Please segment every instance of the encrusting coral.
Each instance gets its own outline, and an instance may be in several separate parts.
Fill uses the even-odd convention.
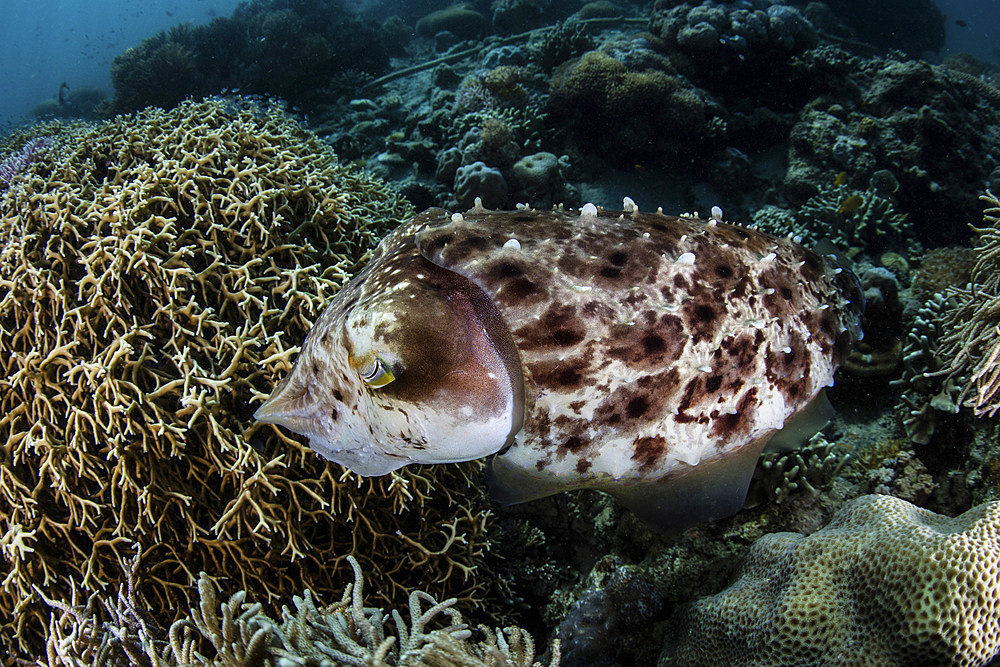
[[[672,627],[663,658],[673,665],[817,666],[822,665],[985,665],[1000,649],[1000,539],[1000,502],[982,504],[953,519],[925,510],[893,496],[868,495],[852,500],[822,529],[808,536],[795,533],[772,533],[757,540],[744,557],[737,580],[720,594],[700,599],[684,610]]]
[[[492,629],[479,624],[482,640],[472,641],[473,632],[455,607],[455,597],[437,603],[434,597],[420,590],[409,593],[407,621],[395,608],[388,615],[381,608],[365,606],[363,571],[354,556],[347,556],[355,581],[345,587],[340,601],[323,607],[309,589],[292,599],[292,606],[282,606],[280,622],[262,612],[262,604],[247,602],[246,591],[238,591],[220,604],[216,583],[202,571],[197,582],[199,599],[196,605],[164,631],[149,620],[149,611],[137,603],[134,593],[139,554],[134,557],[115,602],[92,595],[85,605],[47,601],[62,613],[52,624],[45,652],[50,667],[124,667],[134,665],[241,667],[252,665],[289,667],[313,665],[352,665],[360,667],[420,666],[441,667],[537,667],[533,638],[519,626]],[[552,645],[549,665],[557,665],[560,658],[558,639]],[[98,622],[100,612],[109,620]]]
[[[483,597],[492,584],[481,568],[488,511],[483,492],[469,481],[476,465],[405,469],[382,478],[362,479],[322,460],[297,439],[251,420],[254,408],[286,372],[312,321],[385,232],[411,213],[410,207],[378,181],[340,165],[331,151],[274,105],[237,99],[216,99],[122,117],[88,129],[69,128],[46,154],[26,167],[0,197],[0,548],[0,652],[37,655],[51,629],[51,609],[40,596],[63,602],[73,593],[112,595],[134,544],[143,547],[134,596],[163,628],[197,600],[197,572],[206,571],[228,589],[240,588],[265,604],[275,604],[308,587],[320,594],[333,588],[352,553],[364,564],[382,598],[396,601],[418,586],[445,597]]]

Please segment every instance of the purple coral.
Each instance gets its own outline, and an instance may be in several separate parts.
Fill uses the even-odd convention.
[[[31,164],[40,159],[40,154],[54,144],[54,138],[47,136],[33,138],[24,143],[20,150],[4,158],[0,163],[0,191],[6,190],[17,175],[21,173]]]

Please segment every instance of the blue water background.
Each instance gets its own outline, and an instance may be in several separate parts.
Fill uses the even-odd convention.
[[[65,81],[72,88],[88,85],[102,88],[112,97],[110,68],[113,57],[159,31],[183,22],[205,24],[216,16],[228,16],[238,4],[238,0],[69,0],[0,0],[0,56],[3,90],[0,94],[0,129],[16,122],[40,102],[55,97],[61,82]],[[958,52],[967,52],[985,60],[1000,62],[1000,0],[935,0],[947,17],[947,44],[940,56]],[[399,8],[418,0],[387,0]],[[378,4],[377,0],[367,0],[352,6]],[[435,4],[419,0],[420,5]]]
[[[111,60],[118,54],[159,31],[183,22],[202,24],[210,22],[214,16],[229,16],[240,0],[0,0],[0,60],[2,64],[3,92],[0,96],[0,127],[10,124],[42,101],[56,96],[61,82],[65,81],[72,88],[88,85],[104,89],[110,98],[113,94],[110,75]]]

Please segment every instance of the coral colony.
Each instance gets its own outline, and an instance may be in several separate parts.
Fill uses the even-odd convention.
[[[28,166],[40,159],[42,152],[50,148],[54,143],[54,139],[50,137],[36,137],[25,142],[19,150],[0,161],[0,190],[7,189],[19,174],[23,174]]]

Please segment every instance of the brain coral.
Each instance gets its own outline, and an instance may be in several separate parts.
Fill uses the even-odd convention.
[[[850,501],[826,527],[807,537],[793,532],[767,535],[754,543],[742,562],[738,579],[722,593],[698,600],[681,613],[680,624],[674,626],[663,657],[678,665],[781,665],[786,667],[829,665],[985,665],[1000,649],[1000,501],[981,505],[955,518],[939,515],[894,497],[869,495]]]
[[[468,480],[469,467],[420,468],[376,479],[361,479],[316,457],[302,442],[252,420],[251,413],[287,370],[312,321],[381,235],[411,213],[409,206],[377,181],[339,165],[331,150],[276,108],[234,100],[213,100],[116,118],[99,126],[66,130],[44,159],[31,163],[0,196],[0,600],[0,653],[40,655],[53,611],[40,599],[69,600],[72,590],[115,596],[125,564],[141,546],[135,595],[161,629],[197,602],[197,574],[203,569],[230,591],[240,588],[266,604],[278,604],[304,589],[335,590],[351,553],[366,566],[381,597],[399,602],[419,582],[440,597],[480,595],[481,579],[468,578],[485,548],[485,501]]]

